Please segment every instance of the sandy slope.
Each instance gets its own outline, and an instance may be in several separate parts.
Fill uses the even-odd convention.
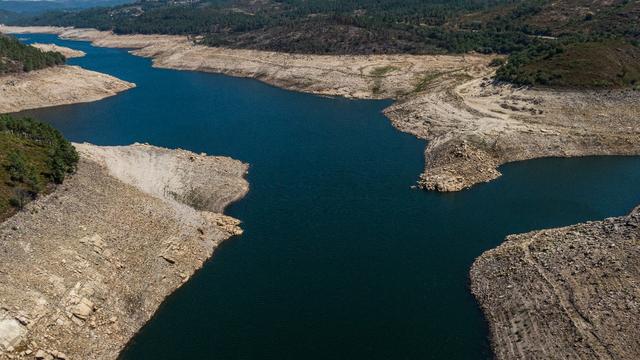
[[[83,69],[76,66],[58,66],[25,73],[0,76],[0,113],[7,113],[36,108],[94,101],[115,95],[120,92],[133,88],[135,84],[124,81],[111,76]]]
[[[249,186],[244,178],[248,165],[229,158],[200,155],[181,150],[171,150],[138,144],[124,147],[99,147],[87,144],[77,144],[81,159],[77,173],[52,193],[29,204],[27,208],[0,225],[0,358],[31,358],[39,352],[44,358],[93,359],[115,359],[123,347],[156,310],[165,297],[187,280],[210,256],[219,243],[233,235],[241,233],[238,221],[220,213],[224,206],[246,194]],[[193,203],[195,193],[198,201]]]

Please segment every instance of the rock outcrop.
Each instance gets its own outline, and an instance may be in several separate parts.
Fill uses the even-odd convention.
[[[200,155],[181,150],[170,150],[139,144],[122,147],[99,147],[87,144],[77,144],[81,158],[77,173],[71,176],[53,192],[27,205],[26,209],[0,224],[0,359],[18,358],[39,359],[115,359],[128,341],[149,319],[164,299],[184,282],[208,260],[218,243],[241,232],[239,221],[220,213],[225,205],[245,195],[249,187],[244,177],[248,166],[233,159]]]
[[[640,208],[636,208],[630,215],[556,229],[537,231],[508,237],[502,245],[485,253],[476,260],[471,270],[471,288],[489,323],[493,348],[497,359],[639,359],[640,353]]]

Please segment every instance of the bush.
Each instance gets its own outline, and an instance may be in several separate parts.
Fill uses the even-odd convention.
[[[7,168],[11,180],[18,182],[23,182],[27,176],[27,164],[23,154],[17,151],[13,151],[8,157],[9,161]]]
[[[497,67],[501,66],[505,64],[505,60],[501,58],[495,58],[491,60],[489,64],[490,67]]]

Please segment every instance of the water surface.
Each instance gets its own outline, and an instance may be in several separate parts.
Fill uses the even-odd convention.
[[[326,98],[280,90],[252,80],[210,74],[153,69],[149,60],[132,56],[122,50],[91,47],[88,43],[61,40],[49,35],[22,35],[26,41],[49,42],[85,51],[87,56],[69,62],[137,83],[137,88],[100,102],[51,108],[27,112],[56,126],[71,140],[113,145],[146,142],[156,145],[229,156],[250,163],[251,190],[246,198],[230,207],[227,213],[243,221],[244,235],[225,242],[201,271],[166,301],[152,321],[138,335],[123,354],[122,359],[480,359],[490,358],[486,326],[468,290],[468,270],[473,260],[485,250],[497,246],[507,234],[625,214],[640,201],[640,159],[622,157],[536,160],[503,166],[501,179],[459,193],[439,194],[410,189],[422,170],[424,142],[395,130],[380,112],[390,101],[356,101]]]

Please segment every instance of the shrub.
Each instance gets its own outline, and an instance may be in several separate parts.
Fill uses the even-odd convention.
[[[505,64],[505,60],[501,58],[495,58],[491,60],[489,64],[490,67],[497,67],[501,66]]]

